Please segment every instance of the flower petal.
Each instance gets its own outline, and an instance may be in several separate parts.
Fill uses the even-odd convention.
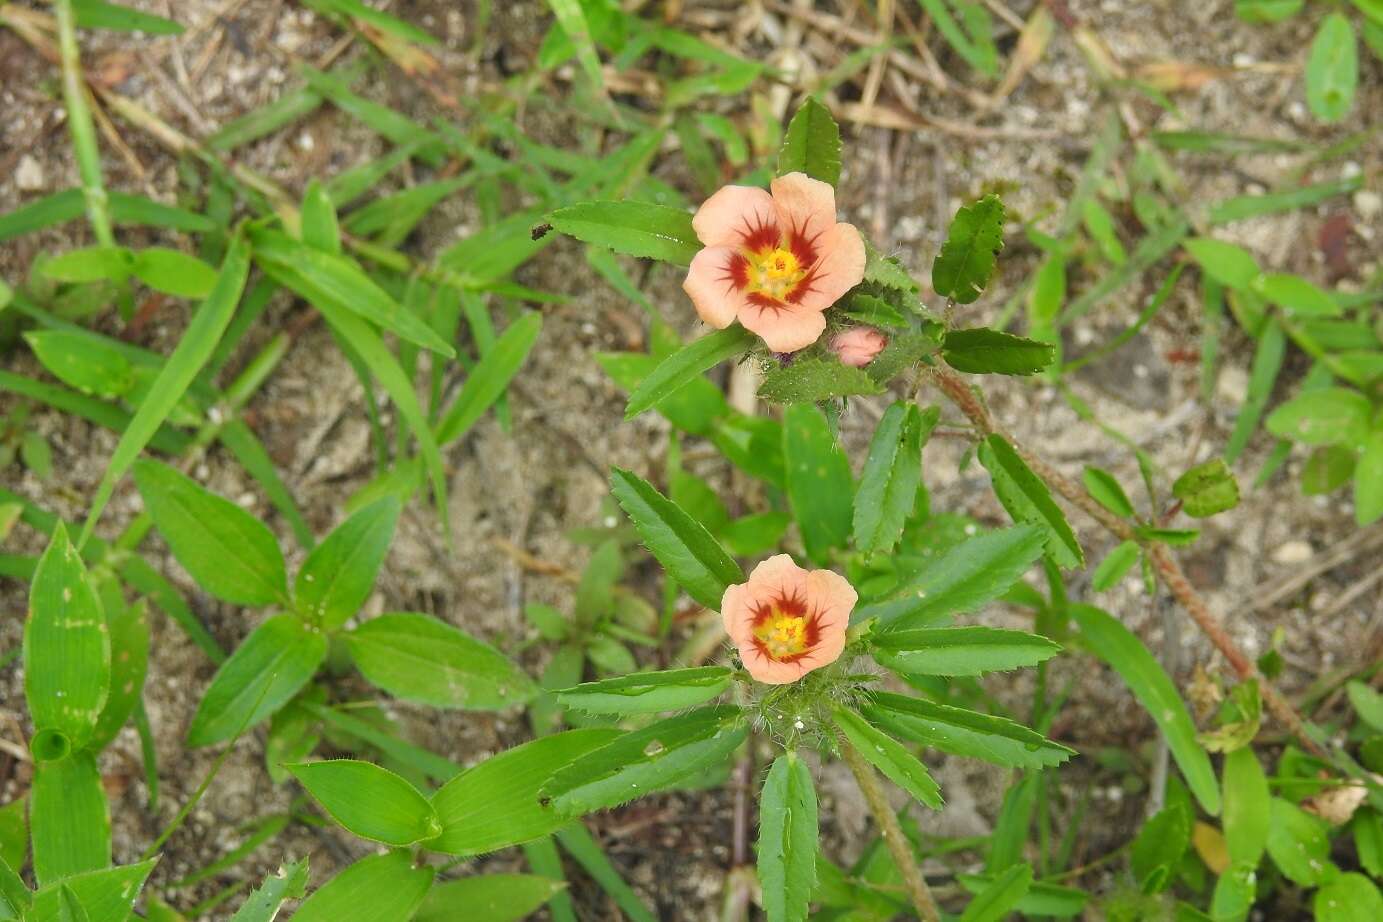
[[[752,646],[742,650],[742,659],[745,667],[755,680],[768,684],[778,685],[791,683],[801,678],[811,667],[805,664],[805,659],[791,662],[780,662],[762,653]]]
[[[765,307],[747,302],[739,311],[738,315],[742,325],[762,338],[766,345],[775,352],[790,353],[803,349],[815,342],[825,330],[826,322],[820,308],[807,308],[800,304],[777,307]]]
[[[693,227],[699,239],[708,247],[743,245],[745,238],[762,225],[777,225],[777,214],[772,196],[762,188],[732,185],[721,188],[702,204],[693,218]]]
[[[752,635],[752,627],[754,602],[747,583],[728,586],[722,598],[721,607],[723,622],[727,634],[735,644],[743,646]]]
[[[737,285],[732,268],[734,261],[742,259],[735,248],[730,246],[708,246],[697,253],[691,263],[682,287],[691,299],[700,318],[712,327],[722,330],[731,324],[745,303]]]
[[[841,298],[845,293],[863,280],[866,258],[863,240],[858,230],[849,223],[837,223],[823,234],[818,243],[821,256],[813,271],[809,287],[798,297],[797,306],[823,312]]]
[[[835,191],[830,184],[810,177],[803,173],[795,172],[774,179],[771,183],[772,197],[783,229],[808,241],[816,241],[819,245],[819,237],[829,231],[836,223]]]

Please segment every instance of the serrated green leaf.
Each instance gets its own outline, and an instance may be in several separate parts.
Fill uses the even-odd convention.
[[[285,564],[274,537],[267,527],[239,506],[212,493],[170,466],[145,459],[134,463],[135,480],[148,511],[179,563],[188,571],[203,589],[222,600],[243,605],[263,605],[288,602]]]
[[[625,413],[625,421],[630,420],[659,403],[691,381],[721,362],[749,351],[753,346],[756,336],[743,327],[737,324],[704,336],[667,357],[643,379],[630,397]]]
[[[189,727],[187,741],[189,746],[199,747],[227,740],[271,715],[291,699],[312,677],[327,654],[326,636],[307,627],[293,615],[280,614],[266,620],[247,637],[218,670],[203,697]]]
[[[615,806],[675,784],[727,758],[743,740],[748,730],[741,709],[731,706],[711,706],[660,721],[622,736],[553,774],[542,787],[541,796],[551,802],[557,812],[571,817]]]
[[[888,408],[875,430],[861,476],[853,512],[853,535],[856,548],[866,554],[892,551],[901,536],[905,520],[912,513],[918,488],[921,482],[921,451],[923,443],[940,416],[936,407],[928,408],[925,421],[915,404],[896,402]]]
[[[639,673],[582,684],[555,692],[562,705],[596,714],[626,715],[679,710],[703,704],[723,694],[731,685],[733,674],[727,667],[708,666]]]
[[[372,591],[377,573],[387,554],[401,508],[397,497],[388,496],[361,508],[339,525],[309,553],[297,575],[294,590],[294,605],[299,615],[328,631],[337,629],[358,612]]]
[[[692,227],[692,215],[680,208],[634,201],[605,201],[581,203],[556,210],[547,217],[557,231],[588,243],[600,245],[631,256],[652,258],[686,267],[703,246]]]
[[[1036,525],[1045,531],[1047,552],[1058,565],[1067,568],[1083,566],[1084,558],[1081,548],[1064,515],[1054,501],[1045,483],[1035,474],[1002,436],[995,434],[988,437],[981,443],[978,454],[981,464],[990,472],[994,490],[1001,503],[1016,522]]]
[[[908,329],[908,322],[900,310],[882,298],[860,291],[851,295],[842,316],[865,325],[891,331]]]
[[[301,899],[306,891],[309,877],[308,859],[305,857],[289,864],[281,866],[278,871],[266,877],[265,882],[250,895],[231,918],[229,922],[274,922],[284,902],[290,899]]]
[[[772,403],[820,403],[833,399],[854,396],[866,396],[880,394],[883,389],[864,369],[845,365],[833,357],[807,357],[794,360],[788,364],[770,368],[765,374],[758,392],[759,398]]]
[[[368,762],[348,759],[340,759],[288,765],[288,769],[331,817],[346,830],[362,838],[394,846],[407,846],[439,835],[443,830],[431,803],[405,779],[386,769]]]
[[[90,583],[82,558],[68,539],[65,527],[59,520],[30,584],[29,614],[25,622],[23,640],[24,687],[30,715],[36,730],[62,735],[60,750],[78,750],[90,740],[107,697],[110,678],[110,649],[107,626],[99,597]],[[35,757],[42,760],[46,755],[36,746]]]
[[[899,736],[945,752],[977,758],[1006,767],[1035,769],[1057,765],[1066,761],[1074,752],[1013,721],[969,710],[891,693],[876,693],[861,710],[867,719]]]
[[[862,757],[915,799],[934,810],[942,810],[943,802],[939,788],[922,762],[902,745],[850,710],[841,708],[832,713],[836,725]]]
[[[892,630],[873,635],[875,658],[884,666],[905,674],[920,675],[969,676],[1036,665],[1060,652],[1061,647],[1045,637],[1018,631],[973,626],[949,628]]]
[[[644,480],[631,472],[615,468],[611,475],[611,491],[618,503],[633,522],[645,544],[673,578],[698,603],[718,611],[726,588],[745,579],[739,566],[701,524],[693,519]]]
[[[962,372],[981,374],[993,373],[1017,375],[1033,374],[1049,366],[1055,360],[1055,348],[1049,343],[1041,342],[986,328],[950,330],[943,339],[942,354],[949,365]]]
[[[388,613],[367,621],[342,636],[357,667],[369,682],[397,697],[441,707],[474,710],[499,710],[525,703],[537,693],[537,687],[521,669],[498,650],[427,614]]]
[[[794,404],[785,411],[783,422],[783,450],[787,468],[787,491],[789,503],[800,530],[807,555],[819,564],[827,563],[832,549],[846,547],[852,529],[854,484],[849,462],[823,414],[812,404]]]
[[[777,175],[800,172],[834,186],[838,184],[841,167],[841,141],[839,128],[827,107],[814,97],[808,97],[798,109],[789,123],[778,157]]]
[[[816,855],[818,848],[817,802],[810,772],[806,764],[792,751],[776,758],[761,791],[757,870],[762,889],[764,909],[769,922],[806,922],[811,894],[816,882]]]
[[[457,856],[476,855],[547,836],[571,820],[540,800],[539,791],[548,778],[569,764],[583,759],[622,735],[618,730],[603,728],[586,728],[554,734],[531,741],[485,760],[456,776],[434,794],[432,801],[443,827],[442,835],[428,843],[429,850]]]
[[[852,625],[875,617],[889,630],[922,627],[940,622],[948,615],[974,611],[1005,593],[1042,554],[1045,541],[1044,531],[1034,526],[1021,525],[968,538],[931,560],[906,584],[884,597],[856,607],[851,617]]]
[[[1327,123],[1340,121],[1353,107],[1358,78],[1358,66],[1356,37],[1349,19],[1337,10],[1323,19],[1312,43],[1306,66],[1306,92],[1308,105],[1315,116]]]
[[[938,294],[962,304],[969,304],[977,299],[989,282],[994,270],[997,255],[1003,244],[1004,207],[999,197],[992,194],[959,209],[950,226],[947,238],[933,263],[932,284]]]
[[[1135,697],[1158,725],[1167,741],[1171,753],[1197,800],[1208,813],[1217,814],[1220,809],[1220,795],[1213,768],[1208,756],[1197,740],[1195,725],[1173,682],[1140,640],[1116,619],[1100,609],[1086,605],[1071,605],[1069,610],[1079,626],[1091,652],[1112,667],[1126,683]]]
[[[409,922],[423,901],[433,881],[435,869],[426,865],[414,867],[412,856],[402,850],[364,858],[347,867],[306,899],[292,916],[293,922]]]

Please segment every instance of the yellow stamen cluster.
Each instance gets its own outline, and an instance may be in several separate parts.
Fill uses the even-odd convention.
[[[805,274],[805,269],[791,249],[781,247],[762,253],[748,255],[751,271],[749,275],[750,290],[783,301],[788,294],[801,280]]]
[[[802,653],[806,649],[807,627],[807,619],[802,616],[796,616],[776,611],[755,629],[755,635],[763,645],[766,652],[776,660]]]

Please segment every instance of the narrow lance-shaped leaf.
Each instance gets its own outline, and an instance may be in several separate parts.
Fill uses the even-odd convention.
[[[598,714],[612,714],[623,715],[678,710],[706,703],[724,693],[732,682],[733,674],[727,667],[708,666],[632,674],[579,685],[556,692],[558,699],[564,706]]]
[[[1032,869],[1029,865],[1020,863],[1010,867],[991,882],[968,903],[958,922],[1000,922],[1008,917],[1028,892],[1032,884]]]
[[[1335,11],[1323,19],[1311,46],[1306,68],[1306,92],[1308,104],[1315,115],[1324,122],[1338,122],[1353,108],[1358,76],[1357,39],[1349,21],[1341,12]]]
[[[747,725],[739,708],[730,706],[712,706],[669,718],[623,735],[602,748],[556,772],[542,787],[541,794],[558,812],[572,816],[612,807],[674,784],[722,760],[737,748],[747,734]]]
[[[673,578],[699,603],[713,610],[718,610],[726,588],[745,579],[742,570],[703,526],[641,478],[630,472],[616,468],[611,475],[611,490],[621,507],[634,523],[646,545]]]
[[[242,295],[249,268],[248,247],[238,234],[231,242],[221,269],[210,292],[149,389],[131,421],[123,432],[95,494],[78,542],[84,545],[120,480],[176,406],[210,357],[231,319]]]
[[[1054,501],[1046,485],[1026,464],[1011,445],[1001,436],[995,434],[986,438],[979,448],[978,455],[982,465],[990,472],[994,490],[1001,503],[1016,521],[1038,526],[1045,531],[1047,552],[1057,564],[1065,568],[1082,566],[1084,562],[1083,552],[1064,515]]]
[[[1093,653],[1112,667],[1122,678],[1162,731],[1172,755],[1196,798],[1208,813],[1217,814],[1220,808],[1220,793],[1209,757],[1197,741],[1195,725],[1173,682],[1138,638],[1108,613],[1089,605],[1072,605],[1069,609]]]
[[[921,478],[921,447],[939,417],[939,410],[933,406],[923,413],[915,405],[898,402],[888,408],[875,430],[858,487],[853,515],[854,540],[856,548],[865,553],[889,552],[901,537],[904,523],[912,511]]]
[[[992,194],[959,209],[950,226],[946,240],[934,261],[932,271],[932,284],[938,294],[962,304],[973,303],[986,287],[994,271],[997,254],[1003,245],[1004,207],[999,197]]]
[[[109,632],[111,658],[110,686],[106,701],[96,725],[89,745],[96,751],[103,749],[112,741],[128,720],[141,700],[147,671],[149,648],[149,630],[146,601],[141,598],[133,605],[122,605],[116,610],[108,603],[104,604]],[[115,593],[119,593],[118,583],[111,579]]]
[[[943,341],[943,358],[955,369],[963,372],[981,374],[994,373],[1016,375],[1030,375],[1042,370],[1053,363],[1056,352],[1051,344],[1017,336],[1001,331],[982,328],[952,330],[947,332]]]
[[[723,361],[746,353],[754,344],[755,336],[742,326],[736,324],[727,328],[704,336],[665,359],[642,380],[631,395],[625,411],[625,421],[631,420],[654,406],[706,371]]]
[[[798,404],[790,407],[784,414],[783,431],[783,448],[786,464],[788,500],[801,533],[807,555],[819,564],[827,564],[832,549],[844,547],[849,539],[853,520],[854,484],[849,462],[823,414],[812,404]]]
[[[853,711],[841,707],[834,712],[833,719],[836,725],[862,757],[913,797],[930,808],[940,810],[943,805],[940,789],[922,762],[901,744],[869,723]]]
[[[384,768],[365,761],[341,759],[289,765],[288,769],[320,805],[345,829],[358,837],[395,846],[406,846],[440,835],[442,827],[432,806],[407,780]]]
[[[778,157],[778,175],[799,172],[835,186],[839,180],[841,165],[841,141],[839,128],[827,107],[814,97],[808,97],[798,109],[789,123]]]
[[[1145,893],[1161,893],[1171,882],[1173,873],[1177,869],[1190,842],[1191,822],[1186,802],[1171,803],[1145,823],[1132,844],[1130,862],[1135,878]]]
[[[288,600],[285,565],[274,536],[265,525],[236,504],[214,494],[171,467],[147,459],[136,462],[133,474],[150,516],[177,559],[204,590],[226,601],[244,605],[264,605]]]
[[[556,210],[548,216],[553,229],[577,239],[637,257],[648,257],[686,267],[703,246],[692,228],[692,215],[683,209],[635,201],[604,201],[580,203]]]
[[[1045,637],[1023,632],[977,626],[967,627],[884,631],[874,636],[875,657],[882,664],[901,673],[915,675],[980,675],[988,672],[1036,665],[1054,656],[1062,648]]]
[[[818,847],[817,802],[810,772],[806,764],[791,750],[775,760],[762,789],[760,801],[760,827],[757,870],[762,889],[764,910],[770,922],[803,922],[807,917],[811,894],[816,882],[816,855]]]
[[[542,315],[532,311],[510,325],[499,338],[483,355],[464,383],[460,392],[437,425],[436,436],[438,444],[448,444],[465,434],[475,423],[503,394],[510,381],[518,374],[532,349],[542,328]]]
[[[81,557],[68,539],[65,526],[59,521],[39,563],[30,587],[29,614],[24,626],[23,653],[26,700],[37,732],[31,747],[37,760],[59,758],[83,746],[90,739],[107,698],[110,673],[110,651],[107,627],[99,598],[90,583]]]
[[[1042,554],[1045,541],[1044,531],[1034,526],[1021,525],[971,537],[934,558],[906,584],[883,598],[857,607],[850,620],[853,624],[877,617],[885,628],[899,630],[936,624],[949,615],[974,611],[1006,592]]]

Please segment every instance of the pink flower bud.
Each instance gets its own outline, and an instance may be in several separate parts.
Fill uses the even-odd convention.
[[[862,367],[870,363],[888,344],[888,338],[877,330],[867,327],[854,327],[837,334],[831,340],[829,346],[844,365],[855,367]]]

